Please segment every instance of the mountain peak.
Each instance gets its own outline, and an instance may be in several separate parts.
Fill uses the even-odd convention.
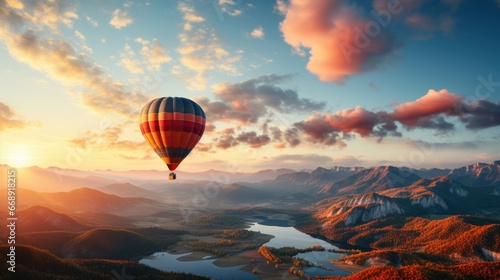
[[[329,172],[329,170],[325,168],[321,167],[317,167],[316,169],[311,172],[312,177],[313,176],[317,176],[324,173]]]
[[[21,211],[23,218],[20,222],[19,225],[23,232],[48,231],[60,230],[73,231],[79,231],[87,228],[87,226],[82,224],[73,218],[65,214],[57,212],[49,208],[40,205],[36,205],[29,208],[25,209]]]
[[[490,164],[484,163],[474,163],[474,164],[454,169],[448,175],[453,179],[461,182],[467,185],[472,186],[481,186],[500,185],[500,161],[495,161]]]
[[[355,193],[357,194],[367,192],[374,192],[392,188],[407,186],[421,179],[418,175],[398,168],[393,166],[382,166],[363,170],[351,176],[328,185],[324,186],[320,193],[330,194],[338,194],[345,193],[343,194]]]
[[[380,166],[379,168],[384,171],[393,172],[398,172],[399,170],[400,169],[394,166],[389,165],[387,166]]]

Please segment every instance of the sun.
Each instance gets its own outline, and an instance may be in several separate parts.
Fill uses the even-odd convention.
[[[13,167],[25,167],[29,165],[30,163],[30,157],[26,152],[18,151],[14,152],[16,153],[12,153],[9,159],[8,164]]]

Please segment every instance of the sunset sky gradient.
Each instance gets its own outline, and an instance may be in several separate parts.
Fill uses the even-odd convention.
[[[89,170],[167,169],[140,134],[138,123],[140,110],[149,100],[163,96],[178,96],[193,99],[206,111],[207,123],[204,138],[177,170],[193,172],[211,169],[242,172],[285,167],[299,170],[318,167],[395,165],[414,167],[456,167],[474,162],[488,162],[500,159],[500,1],[405,0],[341,1],[274,0],[124,1],[0,0],[0,163],[16,166],[50,166]]]

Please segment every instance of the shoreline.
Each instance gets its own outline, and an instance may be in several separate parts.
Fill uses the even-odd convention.
[[[218,257],[209,252],[199,251],[192,251],[184,247],[186,243],[181,241],[172,248],[165,252],[172,255],[180,255],[176,259],[177,261],[186,262],[203,261],[210,260],[214,266],[222,268],[235,268],[244,272],[251,273],[260,278],[269,279],[281,279],[287,273],[287,279],[300,279],[289,272],[290,264],[285,265],[269,262],[265,257],[258,253],[258,248],[267,243],[276,236],[255,231],[255,235],[248,239],[238,240],[238,244],[233,247],[223,247],[227,252],[227,256]],[[285,227],[293,227],[293,223],[290,216],[281,214],[275,215],[258,215],[246,218],[244,224],[243,229],[249,229],[253,224],[257,223],[270,226]],[[353,274],[367,268],[366,267],[349,265],[339,262],[335,259],[331,259],[331,265],[341,271],[345,271],[349,274]],[[183,236],[186,240],[195,239],[209,243],[214,243],[221,239],[208,235],[198,236],[187,234]],[[310,236],[327,242],[333,245],[330,240],[325,240],[316,236]],[[255,248],[244,250],[245,246],[255,246]]]

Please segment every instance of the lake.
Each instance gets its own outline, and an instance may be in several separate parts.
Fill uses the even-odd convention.
[[[252,223],[249,230],[255,231],[276,236],[263,245],[276,248],[285,247],[294,247],[300,249],[304,249],[316,245],[320,245],[326,249],[339,249],[339,248],[323,240],[313,237],[298,230],[288,225],[280,225],[280,223],[275,223],[266,221],[265,224],[259,223]],[[346,276],[351,274],[330,264],[329,260],[341,258],[339,257],[345,254],[323,251],[325,252],[312,251],[314,252],[300,253],[295,257],[305,259],[316,266],[305,269],[306,276],[331,276],[335,275],[340,276]],[[321,265],[322,268],[317,267]],[[326,270],[327,267],[330,270]]]
[[[158,252],[147,258],[141,260],[138,262],[158,269],[168,271],[191,273],[209,277],[215,279],[224,278],[228,276],[237,279],[259,279],[253,274],[240,270],[241,266],[231,267],[219,267],[212,263],[217,259],[200,260],[196,261],[180,261],[177,259],[192,253],[178,254],[172,254],[165,252]]]
[[[178,259],[191,253],[179,254],[172,254],[165,252],[158,252],[147,258],[140,260],[139,262],[155,268],[163,270],[190,273],[206,276],[215,279],[237,278],[240,279],[259,279],[258,277],[248,272],[239,269],[243,266],[229,267],[220,267],[212,263],[217,259],[212,259],[192,261],[182,261]],[[337,249],[339,248],[325,241],[301,232],[292,227],[284,219],[277,222],[264,221],[251,223],[248,229],[254,231],[276,236],[263,245],[275,247],[293,247],[302,249],[316,245],[320,245],[326,249]],[[328,276],[333,275],[346,276],[351,274],[330,264],[328,260],[337,259],[343,254],[338,253],[334,253],[326,252],[315,252],[301,253],[296,256],[307,260],[316,266],[305,269],[306,276]]]
[[[326,249],[337,249],[339,248],[323,240],[316,238],[312,237],[309,235],[299,231],[293,227],[289,225],[284,226],[282,225],[277,226],[273,223],[264,224],[255,222],[251,224],[249,230],[263,233],[268,234],[275,236],[268,242],[263,245],[276,248],[285,247],[294,247],[300,249],[304,249],[316,245],[320,245]]]

